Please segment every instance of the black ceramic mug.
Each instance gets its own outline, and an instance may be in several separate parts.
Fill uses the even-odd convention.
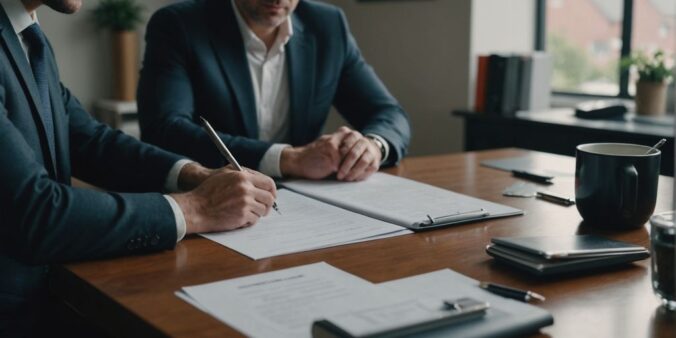
[[[654,210],[656,202],[661,153],[658,149],[647,153],[651,148],[647,146],[617,143],[596,143],[579,145],[576,152],[576,173],[575,186],[576,206],[586,225],[616,228],[635,228],[643,226],[650,217]]]

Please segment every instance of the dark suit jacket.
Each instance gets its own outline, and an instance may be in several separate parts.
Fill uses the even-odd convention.
[[[155,13],[149,22],[146,39],[147,44],[138,91],[139,112],[143,139],[167,149],[190,157],[208,166],[222,166],[225,162],[198,123],[199,115],[209,120],[238,160],[248,167],[257,168],[262,157],[272,143],[259,141],[254,93],[243,42],[230,0],[194,0],[168,6]],[[404,156],[409,142],[410,130],[406,114],[363,58],[349,30],[344,14],[336,7],[307,0],[301,0],[292,17],[294,34],[286,46],[290,94],[290,143],[295,146],[307,144],[319,136],[332,104],[358,131],[380,135],[391,145],[389,164],[394,164]]]
[[[51,53],[48,61],[50,94],[55,133],[55,153],[49,150],[39,109],[39,94],[31,69],[17,37],[2,7],[0,7],[0,336],[14,336],[19,326],[27,327],[45,298],[48,268],[46,264],[173,248],[176,241],[176,225],[170,206],[160,193],[110,193],[70,187],[71,174],[104,188],[128,192],[161,191],[169,170],[180,157],[137,141],[94,121],[65,87],[60,84],[56,64]]]

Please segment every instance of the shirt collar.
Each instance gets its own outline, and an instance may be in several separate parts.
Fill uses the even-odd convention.
[[[20,34],[24,30],[33,24],[38,22],[36,13],[32,16],[26,9],[20,0],[0,0],[0,4],[4,9],[16,34]]]
[[[230,0],[231,4],[233,8],[238,25],[247,49],[253,46],[253,45],[264,46],[264,43],[255,34],[250,28],[242,16],[234,0]],[[284,47],[293,35],[293,28],[291,15],[289,16],[284,24],[280,25],[277,37],[275,42],[271,48],[272,50],[279,45],[280,52],[284,50]]]

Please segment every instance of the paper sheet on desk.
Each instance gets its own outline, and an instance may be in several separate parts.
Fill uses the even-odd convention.
[[[295,180],[287,181],[282,184],[287,188],[336,206],[391,223],[406,227],[427,220],[429,215],[434,218],[483,209],[487,210],[490,214],[487,218],[521,214],[522,210],[476,198],[404,178],[382,173],[375,173],[365,181],[355,182]]]
[[[277,196],[277,202],[280,207],[281,215],[272,211],[268,216],[261,218],[257,224],[251,227],[222,233],[202,234],[206,238],[239,252],[253,259],[260,259],[280,255],[300,252],[364,241],[408,234],[412,232],[399,226],[371,218],[315,200],[285,189],[279,189]]]
[[[456,324],[419,335],[429,337],[480,337],[512,335],[524,335],[552,322],[552,317],[548,312],[531,305],[508,299],[492,294],[478,287],[477,281],[450,270],[442,270],[374,285],[360,278],[322,262],[287,269],[183,288],[176,295],[248,336],[257,337],[310,337],[311,322],[318,319],[345,318],[346,313],[357,319],[362,316],[364,320],[348,320],[356,331],[369,331],[378,322],[385,324],[419,320],[426,317],[438,315],[435,311],[447,300],[468,297],[491,304],[484,318]]]
[[[369,282],[322,262],[313,264],[233,279],[183,288],[184,295],[192,299],[190,303],[236,329],[248,336],[255,337],[294,338],[310,337],[310,328],[313,321],[334,314],[344,313],[350,311],[360,304],[366,303],[375,306],[386,304],[392,301],[393,295],[386,290],[381,290]]]

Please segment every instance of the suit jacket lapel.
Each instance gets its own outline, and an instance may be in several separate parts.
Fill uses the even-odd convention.
[[[50,69],[54,70],[49,77],[49,90],[53,117],[54,131],[55,153],[57,172],[60,182],[69,184],[70,178],[70,158],[69,147],[68,122],[66,119],[64,103],[61,97],[61,91],[60,82],[57,76],[58,72],[56,71],[57,67],[55,60],[50,58]]]
[[[206,7],[210,30],[210,39],[223,72],[236,97],[242,116],[247,138],[258,138],[258,124],[254,91],[243,41],[230,1],[224,0],[210,0]]]
[[[44,124],[39,109],[39,96],[37,86],[31,69],[25,54],[8,18],[0,6],[0,35],[5,48],[9,53],[10,59],[19,79],[24,86],[24,90],[28,91],[29,100],[32,105],[32,114],[38,130],[41,134],[40,138],[44,144],[41,144],[46,161],[51,163],[49,164],[45,163],[45,167],[49,169],[53,176],[56,172],[55,161],[49,147]]]
[[[292,145],[301,145],[312,141],[313,135],[308,134],[308,120],[310,116],[309,107],[310,100],[314,95],[314,86],[316,62],[316,53],[315,40],[313,35],[305,31],[301,20],[295,13],[293,16],[294,35],[289,41],[286,47],[287,51],[287,59],[290,94],[290,104],[291,128],[290,132]]]

